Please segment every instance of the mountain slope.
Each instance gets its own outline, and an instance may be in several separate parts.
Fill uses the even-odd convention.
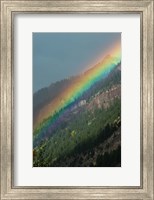
[[[108,73],[106,77],[97,81],[89,88],[82,93],[78,98],[73,100],[69,105],[67,105],[60,110],[51,117],[47,118],[34,130],[33,141],[33,164],[35,167],[40,166],[113,166],[120,166],[121,158],[121,152],[120,148],[121,144],[121,66],[120,63],[115,66],[113,70]],[[66,79],[51,85],[47,88],[43,89],[34,95],[34,110],[36,109],[34,115],[41,113],[41,109],[49,102],[52,102],[64,90],[66,90],[69,84],[74,83],[74,81],[79,79],[76,77],[71,77],[70,79]],[[53,93],[44,98],[45,92],[49,91]],[[90,69],[81,75],[83,77],[93,69]],[[38,96],[40,100],[37,100]]]

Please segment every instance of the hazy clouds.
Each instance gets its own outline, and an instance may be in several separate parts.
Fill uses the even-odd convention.
[[[53,82],[66,78],[70,76],[78,74],[85,70],[87,66],[106,51],[106,49],[117,41],[121,38],[121,33],[33,33],[33,93],[40,89],[44,87],[48,86]]]

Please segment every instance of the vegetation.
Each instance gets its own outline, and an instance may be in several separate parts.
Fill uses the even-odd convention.
[[[37,136],[38,132],[43,128],[43,123],[34,132],[34,138],[36,142],[34,146],[33,153],[33,167],[47,167],[51,166],[55,167],[60,166],[90,166],[97,167],[101,166],[106,167],[120,166],[121,160],[121,145],[120,141],[121,125],[121,99],[120,95],[115,95],[110,92],[114,87],[118,87],[120,83],[121,78],[121,74],[119,70],[115,70],[104,80],[97,83],[80,97],[76,103],[80,102],[82,100],[86,100],[86,105],[78,107],[77,108],[65,113],[63,120],[58,125],[55,129],[44,134],[44,138],[38,140]],[[107,107],[106,104],[102,102],[101,107],[96,103],[96,96],[100,101],[102,96],[109,91],[111,96],[107,96]],[[46,121],[50,119],[45,119]]]

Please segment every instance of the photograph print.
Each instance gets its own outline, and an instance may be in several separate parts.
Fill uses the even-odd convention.
[[[33,118],[33,167],[121,167],[121,33],[113,32],[50,32],[36,32],[32,34],[33,52]]]

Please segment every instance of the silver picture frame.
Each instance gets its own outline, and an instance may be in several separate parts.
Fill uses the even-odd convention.
[[[37,0],[39,1],[28,0],[16,1],[0,0],[1,4],[1,56],[0,79],[0,99],[1,103],[0,108],[0,132],[1,136],[0,145],[0,154],[1,158],[0,167],[0,175],[1,181],[0,186],[1,190],[1,194],[0,198],[3,200],[12,199],[10,200],[19,199],[40,199],[44,200],[49,199],[83,199],[87,200],[94,199],[119,199],[154,200],[154,161],[153,150],[154,140],[153,136],[154,130],[154,121],[153,102],[154,98],[153,94],[154,88],[154,82],[153,49],[154,45],[153,28],[154,30],[153,22],[154,10],[153,6],[154,0],[114,0],[116,1],[108,0],[92,0],[88,1],[82,0],[69,0],[63,1],[59,0],[55,1]],[[141,32],[140,49],[141,57],[140,61],[141,65],[141,69],[140,80],[141,84],[140,88],[141,92],[141,105],[140,109],[141,117],[141,142],[141,156],[140,160],[141,166],[141,172],[140,174],[141,182],[140,186],[127,186],[120,187],[102,186],[84,187],[80,186],[76,187],[53,186],[49,187],[42,186],[38,187],[34,186],[30,186],[20,187],[14,186],[14,145],[16,141],[14,139],[14,88],[14,75],[13,71],[14,67],[14,38],[17,37],[13,34],[14,24],[14,16],[19,13],[32,13],[36,14],[51,13],[103,13],[112,14],[116,13],[123,14],[140,14],[140,28]]]

